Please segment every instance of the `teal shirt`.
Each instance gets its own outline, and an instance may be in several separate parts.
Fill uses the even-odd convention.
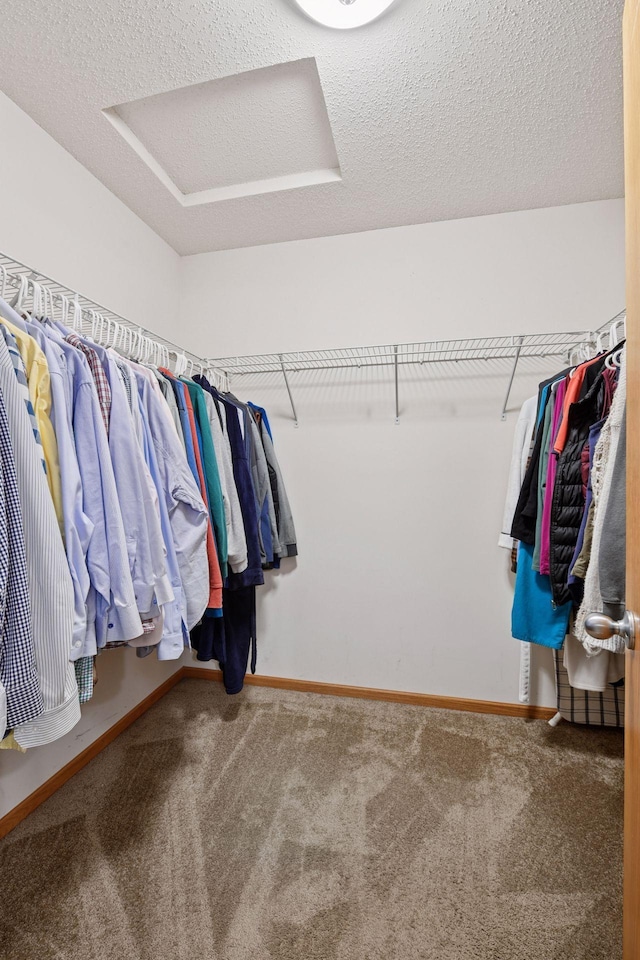
[[[185,384],[188,390],[194,413],[200,431],[202,442],[202,457],[210,514],[212,521],[220,569],[223,580],[227,578],[228,568],[228,548],[226,522],[222,491],[212,435],[210,427],[204,393],[200,386],[187,378],[181,377],[181,381]]]

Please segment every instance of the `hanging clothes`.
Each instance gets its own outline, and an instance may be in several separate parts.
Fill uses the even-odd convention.
[[[45,473],[42,468],[42,449],[38,447],[25,401],[28,396],[28,390],[18,381],[5,339],[0,336],[0,391],[4,399],[9,433],[11,440],[23,524],[34,655],[43,705],[42,714],[15,725],[15,740],[24,747],[44,745],[66,734],[80,720],[80,709],[74,668],[69,659],[73,634],[73,587],[54,507]]]
[[[512,617],[512,633],[515,638],[564,651],[564,664],[571,684],[578,690],[603,693],[611,683],[619,683],[625,669],[621,658],[612,655],[619,648],[617,643],[592,641],[583,629],[587,613],[603,608],[599,571],[604,570],[612,611],[619,611],[624,593],[623,550],[602,546],[607,539],[602,536],[609,500],[611,524],[619,540],[624,538],[624,488],[619,478],[624,472],[624,451],[620,447],[620,436],[623,432],[626,377],[623,346],[612,352],[600,355],[539,385],[531,458],[519,492],[510,533],[519,543],[516,579]],[[511,487],[504,512],[511,511],[514,496]],[[611,359],[616,350],[622,354],[619,370]],[[520,422],[514,443],[521,449]],[[580,606],[572,632],[570,620]]]
[[[219,394],[204,377],[189,379],[123,356],[57,320],[22,314],[0,299],[0,739],[3,748],[22,749],[51,742],[71,730],[80,717],[80,705],[91,699],[96,676],[95,658],[121,646],[132,646],[142,658],[155,651],[159,659],[175,659],[192,644],[200,659],[219,659],[228,693],[241,691],[246,669],[256,670],[256,587],[264,582],[263,570],[297,554],[295,528],[265,409]]]
[[[247,666],[256,669],[256,586],[264,583],[264,569],[298,553],[294,525],[266,411],[217,392],[205,378],[181,378],[114,352],[57,320],[22,315],[0,299],[0,719],[2,748],[22,749],[51,742],[71,730],[94,689],[97,655],[128,644],[143,658],[155,651],[159,659],[176,659],[192,644],[200,659],[219,659],[228,693],[241,691]]]
[[[593,498],[593,534],[591,557],[584,584],[584,597],[576,618],[575,633],[588,652],[595,656],[606,650],[616,653],[624,652],[624,642],[618,637],[598,641],[588,635],[585,628],[586,617],[592,612],[601,612],[603,608],[600,586],[600,548],[603,540],[609,495],[615,490],[617,523],[619,536],[622,475],[618,472],[627,462],[621,459],[616,470],[617,453],[623,436],[623,427],[625,423],[626,397],[626,357],[622,353],[618,384],[609,416],[603,427],[595,450],[592,474]],[[622,592],[621,578],[618,572],[618,583],[613,592]],[[620,560],[611,569],[620,571]],[[605,562],[608,555],[605,551]]]

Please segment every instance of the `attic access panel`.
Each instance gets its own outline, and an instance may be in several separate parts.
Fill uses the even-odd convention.
[[[342,180],[339,163],[315,59],[306,58],[187,86],[106,108],[103,114],[183,207]]]

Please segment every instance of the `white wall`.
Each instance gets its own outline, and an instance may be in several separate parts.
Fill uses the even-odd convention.
[[[402,377],[402,424],[393,425],[392,388],[386,373],[334,375],[293,380],[302,424],[293,430],[279,376],[236,387],[269,407],[298,525],[301,557],[270,577],[260,599],[260,673],[498,700],[516,700],[517,648],[508,631],[511,587],[506,555],[496,547],[513,422],[501,423],[498,416],[508,371],[491,369],[491,375],[429,371],[425,377]],[[593,326],[623,305],[623,202],[615,201],[238,250],[180,260],[175,253],[10,101],[0,94],[0,121],[5,139],[0,159],[0,248],[136,321],[203,353],[212,355]],[[57,744],[22,755],[0,752],[0,816],[16,805],[163,681],[179,665],[137,660],[132,651],[115,651],[99,659],[100,683],[77,728]],[[536,696],[540,703],[553,702],[551,677],[542,673]],[[513,408],[533,386],[538,374],[518,377]]]
[[[497,546],[516,409],[551,366],[530,365],[517,376],[507,423],[499,417],[509,372],[509,364],[417,370],[401,375],[401,425],[393,424],[393,385],[385,371],[291,375],[301,427],[294,429],[279,375],[233,382],[237,394],[268,406],[296,518],[300,547],[299,562],[270,577],[259,606],[259,671],[264,674],[502,701],[517,701],[518,643],[510,638],[509,622],[512,591],[507,554]],[[182,260],[181,333],[186,345],[212,356],[427,339],[592,328],[624,306],[623,201],[616,200],[199,255]],[[555,701],[548,651],[538,651],[534,700],[550,706]]]
[[[175,332],[180,256],[9,99],[0,92],[0,128],[3,134],[3,145],[0,151],[0,251],[28,264],[131,320],[166,334],[169,327]]]
[[[0,250],[42,271],[136,322],[161,330],[174,327],[179,292],[177,282],[179,256],[4,95],[0,94],[0,128],[4,134],[0,157]],[[0,752],[0,818],[117,721],[178,668],[178,664],[136,659],[134,651],[110,651],[99,658],[99,682],[94,699],[83,708],[81,723],[64,738],[51,746],[36,748],[24,756],[6,751]]]

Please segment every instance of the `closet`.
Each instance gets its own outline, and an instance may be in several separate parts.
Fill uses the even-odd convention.
[[[106,1],[99,11],[41,3],[37,15],[8,0],[0,79],[0,489],[0,874],[0,960],[129,956],[138,960],[303,960],[352,957],[412,960],[576,960],[640,960],[638,687],[634,632],[638,623],[638,232],[638,1],[452,5],[358,0],[221,0],[209,8]]]

